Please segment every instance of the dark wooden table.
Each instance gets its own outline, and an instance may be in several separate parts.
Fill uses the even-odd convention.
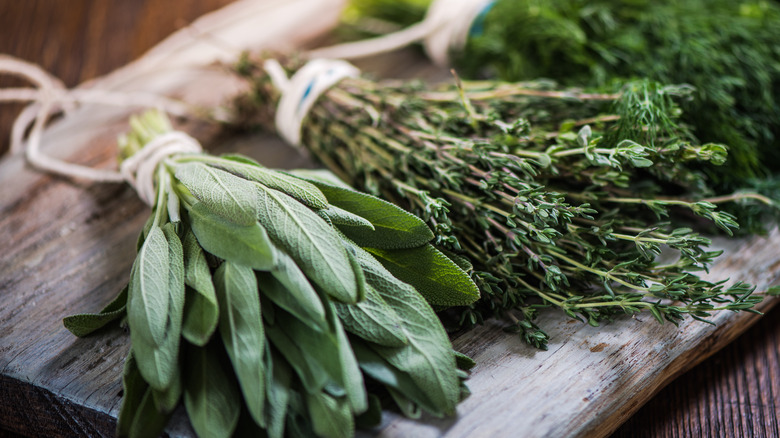
[[[170,0],[163,2],[144,0],[113,2],[101,0],[72,0],[55,2],[44,0],[0,0],[0,53],[7,53],[39,64],[70,86],[111,71],[134,59],[173,31],[202,14],[226,4],[232,0]],[[615,433],[612,437],[776,437],[780,436],[780,321],[780,309],[776,308],[745,333],[724,349],[674,381],[659,393]],[[0,109],[0,154],[5,153],[10,125],[20,106],[5,106]],[[0,78],[0,86],[23,85],[18,81]],[[0,430],[0,438],[13,435]],[[0,410],[0,417],[9,413]]]

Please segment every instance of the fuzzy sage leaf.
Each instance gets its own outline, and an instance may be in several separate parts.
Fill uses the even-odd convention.
[[[296,261],[302,271],[323,289],[328,295],[342,302],[353,303],[359,299],[359,285],[346,253],[333,229],[317,215],[288,196],[278,191],[260,186],[260,201],[259,221],[266,227],[271,238]]]
[[[82,337],[86,336],[104,327],[109,323],[126,315],[126,307],[128,291],[128,286],[125,286],[117,296],[97,314],[79,314],[69,316],[63,319],[64,326],[72,333],[77,336]]]
[[[254,272],[249,268],[226,260],[215,272],[215,280],[216,290],[220,305],[220,331],[225,348],[236,372],[243,396],[250,414],[257,424],[265,426],[265,369],[263,359],[263,354],[265,347],[265,338],[257,292],[257,282]]]

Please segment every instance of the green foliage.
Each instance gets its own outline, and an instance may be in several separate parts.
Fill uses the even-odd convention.
[[[127,289],[127,285],[115,298],[98,313],[94,314],[79,314],[69,316],[63,319],[64,326],[72,333],[77,336],[82,337],[86,336],[102,328],[111,322],[126,315]]]
[[[122,376],[126,395],[119,413],[118,436],[158,436],[181,399],[196,433],[202,437],[227,437],[239,434],[278,436],[352,436],[356,417],[369,410],[369,390],[352,346],[356,341],[385,352],[384,361],[398,367],[433,394],[424,408],[438,415],[453,413],[461,388],[451,344],[433,311],[416,289],[394,277],[362,247],[348,238],[334,225],[375,229],[391,221],[401,248],[424,246],[433,236],[425,223],[394,206],[368,195],[350,192],[347,198],[359,197],[369,208],[363,210],[353,205],[334,206],[318,186],[298,177],[267,169],[241,156],[215,157],[200,153],[169,157],[157,167],[157,195],[151,218],[139,237],[139,249],[128,287],[99,314],[67,317],[65,326],[83,336],[126,314],[132,347]],[[167,125],[157,112],[132,121],[138,131],[128,135],[127,148],[141,150],[134,143]],[[469,277],[455,265],[436,267],[437,275]],[[467,282],[462,289],[472,291],[476,286]],[[469,305],[478,297],[459,301]],[[400,388],[400,397],[406,397],[406,388]],[[450,290],[456,296],[464,291]]]
[[[701,319],[718,310],[742,310],[757,302],[749,287],[739,284],[730,288],[700,279],[696,272],[707,269],[719,252],[708,250],[709,240],[698,234],[716,228],[731,234],[739,227],[734,217],[718,207],[726,201],[774,204],[770,199],[753,192],[714,197],[714,182],[699,167],[724,164],[726,147],[719,144],[700,144],[682,120],[680,104],[691,98],[691,88],[640,80],[627,83],[616,93],[592,93],[573,88],[560,88],[546,79],[521,83],[482,81],[428,87],[418,82],[375,82],[362,78],[349,78],[322,94],[302,124],[302,144],[332,170],[363,190],[386,199],[425,220],[434,234],[435,253],[421,246],[406,250],[367,240],[372,231],[362,228],[360,236],[341,224],[339,229],[378,258],[395,277],[416,287],[432,303],[444,305],[461,304],[476,295],[476,290],[465,291],[455,276],[437,274],[436,264],[450,271],[459,264],[469,269],[483,298],[462,312],[461,323],[468,326],[495,315],[511,321],[510,328],[530,343],[543,349],[549,338],[533,321],[539,308],[555,306],[569,316],[597,325],[618,315],[649,311],[661,321],[677,322],[686,315]],[[244,68],[255,86],[251,95],[236,102],[244,116],[272,115],[279,93],[261,69]],[[680,259],[662,265],[655,260],[665,246],[677,251]],[[307,178],[329,197],[336,190],[315,177]],[[392,396],[415,414],[413,403],[397,393]],[[435,295],[449,289],[460,289],[460,294]],[[425,266],[427,275],[414,271]]]
[[[635,78],[646,78],[668,84],[686,83],[692,86],[694,98],[680,103],[685,112],[683,120],[692,126],[699,141],[721,143],[729,146],[730,158],[724,169],[708,168],[709,173],[730,186],[740,186],[744,178],[779,170],[780,151],[780,3],[763,0],[640,0],[628,1],[606,0],[497,0],[471,34],[464,49],[452,55],[459,73],[470,78],[494,77],[509,81],[550,78],[569,86],[603,87]],[[406,26],[423,18],[425,1],[355,0],[350,21],[359,23],[358,15],[386,20]]]

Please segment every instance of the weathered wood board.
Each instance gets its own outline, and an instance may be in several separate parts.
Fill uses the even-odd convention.
[[[32,436],[112,436],[121,394],[121,369],[130,339],[119,327],[79,340],[63,329],[61,318],[74,312],[95,311],[107,303],[127,281],[134,256],[136,237],[149,211],[127,186],[80,183],[39,173],[27,167],[19,156],[0,161],[0,361],[0,427]],[[478,360],[469,383],[473,395],[459,407],[457,418],[409,421],[387,412],[379,429],[359,433],[365,436],[407,437],[524,436],[532,437],[606,436],[672,378],[723,346],[757,318],[749,314],[720,313],[712,326],[690,321],[679,326],[656,324],[649,315],[622,318],[598,330],[551,312],[542,315],[540,322],[553,337],[548,351],[537,351],[523,344],[517,336],[504,333],[499,322],[490,322],[453,340],[456,348]],[[730,250],[712,270],[712,278],[731,277],[753,282],[763,288],[780,282],[780,233],[775,229],[768,238],[723,242]],[[48,132],[44,141],[52,154],[99,167],[113,166],[115,134],[125,129],[124,115],[100,108],[72,116],[104,125],[105,132],[61,148],[55,143],[59,135],[73,136],[74,127],[63,123]],[[241,152],[259,159],[268,166],[289,168],[312,165],[304,156],[269,135],[221,140],[209,131],[190,126],[195,136],[214,147],[211,152]],[[395,76],[418,59],[385,58],[370,65],[374,72]],[[186,420],[179,414],[167,430],[170,436],[193,436]],[[418,75],[428,67],[416,66],[406,75]],[[105,82],[121,89],[125,84],[120,79]],[[761,305],[766,309],[778,300],[772,298]],[[170,93],[189,93],[176,86]]]

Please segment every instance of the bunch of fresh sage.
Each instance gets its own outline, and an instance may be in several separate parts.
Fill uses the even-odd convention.
[[[620,314],[648,311],[659,321],[677,322],[686,315],[702,320],[715,311],[751,309],[757,300],[750,286],[740,283],[728,287],[702,279],[696,273],[706,269],[719,252],[708,249],[711,241],[700,233],[716,226],[729,234],[738,227],[732,215],[720,211],[717,205],[727,201],[773,203],[769,199],[749,192],[716,197],[709,179],[691,163],[724,164],[727,148],[720,144],[698,144],[680,118],[679,100],[690,98],[691,88],[639,81],[628,84],[618,93],[595,93],[559,88],[549,81],[514,83],[486,81],[429,86],[418,81],[374,81],[360,77],[347,77],[325,91],[302,119],[300,143],[345,181],[391,201],[424,218],[436,233],[435,246],[471,260],[483,298],[462,313],[461,323],[470,325],[492,316],[508,319],[528,342],[544,348],[549,336],[533,322],[540,307],[554,306],[595,326]],[[237,110],[247,122],[277,127],[276,108],[281,95],[272,63],[246,58],[237,68],[255,88],[237,101]],[[656,258],[666,248],[680,257],[662,264]],[[287,74],[296,72],[300,61],[287,60]],[[306,84],[293,75],[290,83]]]
[[[407,416],[418,416],[422,410],[436,416],[453,415],[457,403],[468,393],[463,383],[472,361],[454,352],[444,329],[421,292],[437,305],[468,305],[478,298],[478,290],[467,273],[428,243],[434,236],[423,221],[391,204],[345,186],[329,174],[311,171],[289,173],[267,169],[246,157],[193,153],[168,156],[157,165],[154,209],[139,238],[137,254],[127,287],[101,313],[73,315],[64,320],[65,327],[78,336],[85,336],[115,320],[125,320],[130,332],[131,348],[123,372],[124,396],[118,419],[118,435],[136,437],[158,436],[181,399],[198,437],[228,437],[238,432],[263,433],[270,437],[297,436],[351,437],[357,424],[372,425],[381,418],[380,395],[393,400]],[[132,131],[120,140],[123,159],[129,159],[156,137],[172,130],[162,113],[151,112],[131,121]]]

